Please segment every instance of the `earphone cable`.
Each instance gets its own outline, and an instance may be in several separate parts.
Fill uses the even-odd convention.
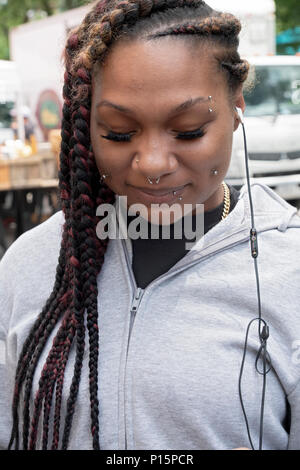
[[[255,366],[258,373],[257,363],[262,352],[263,368],[263,382],[261,403],[260,416],[259,445],[259,450],[262,450],[263,428],[264,407],[265,403],[266,383],[266,375],[271,369],[271,360],[267,350],[267,340],[269,336],[269,327],[263,319],[262,320],[259,276],[257,262],[258,251],[257,234],[254,222],[254,214],[251,190],[247,146],[245,129],[241,110],[239,110],[243,132],[245,155],[245,162],[247,181],[249,199],[251,218],[251,225],[250,236],[251,252],[254,263],[258,305],[258,317],[250,321],[247,328],[242,362],[239,379],[239,392],[240,400],[246,424],[248,436],[252,450],[255,450],[250,433],[249,425],[242,397],[241,383],[246,354],[249,330],[253,321],[257,320],[259,321],[258,328],[258,334],[261,344],[261,346],[257,355]],[[266,365],[268,359],[270,366],[266,371]],[[261,323],[265,324],[261,330]]]

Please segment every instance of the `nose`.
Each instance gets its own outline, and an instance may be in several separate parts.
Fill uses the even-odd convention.
[[[165,139],[153,135],[146,137],[141,141],[139,150],[135,153],[135,160],[138,170],[146,178],[148,177],[157,179],[170,174],[176,171],[178,167],[178,162],[176,157],[173,152],[171,152]]]

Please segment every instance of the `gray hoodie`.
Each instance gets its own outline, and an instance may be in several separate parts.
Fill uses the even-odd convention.
[[[251,224],[247,187],[243,185],[238,203],[228,217],[214,227],[178,262],[170,270],[153,281],[144,289],[137,288],[131,267],[132,255],[130,240],[110,240],[103,268],[98,277],[98,303],[100,340],[99,361],[100,444],[102,449],[187,449],[230,449],[243,446],[250,447],[238,392],[238,382],[247,325],[252,318],[257,317],[257,301],[254,265],[250,252],[249,233]],[[252,190],[259,249],[258,263],[263,317],[269,324],[270,334],[267,347],[274,367],[267,376],[263,449],[300,449],[300,219],[295,209],[266,186],[253,183]],[[7,251],[0,264],[0,448],[7,448],[11,427],[11,403],[14,377],[18,356],[33,323],[51,293],[54,281],[64,219],[61,210],[39,226],[23,234]],[[254,447],[258,447],[262,377],[255,371],[255,360],[259,345],[256,321],[250,331],[242,385],[243,397]],[[88,365],[88,338],[82,374],[69,445],[69,449],[91,449]],[[62,421],[73,372],[74,347],[66,370],[63,396]],[[53,340],[49,339],[32,386],[36,392],[41,369]],[[290,428],[286,419],[289,405],[291,412]]]

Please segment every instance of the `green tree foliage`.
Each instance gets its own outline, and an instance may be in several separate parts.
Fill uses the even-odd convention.
[[[90,3],[90,0],[0,0],[0,59],[9,59],[9,30],[13,27],[21,24],[48,16]]]
[[[277,32],[285,31],[285,30],[296,27],[296,26],[300,26],[300,0],[275,0],[276,6],[277,30]]]

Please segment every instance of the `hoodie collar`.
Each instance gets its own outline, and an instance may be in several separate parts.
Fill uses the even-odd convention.
[[[223,220],[218,223],[196,242],[192,248],[176,265],[177,268],[187,263],[194,261],[200,257],[217,251],[221,251],[228,246],[233,245],[250,237],[251,221],[251,214],[247,183],[241,187],[238,201],[232,212]],[[254,226],[258,233],[276,229],[283,232],[289,227],[300,227],[300,218],[297,214],[297,209],[288,203],[267,186],[260,183],[252,183],[251,190],[254,213]],[[127,223],[124,217],[126,213],[120,209],[120,203],[118,195],[115,202],[115,210],[119,227],[129,256],[130,261],[132,264],[132,245],[131,241],[127,236]]]

